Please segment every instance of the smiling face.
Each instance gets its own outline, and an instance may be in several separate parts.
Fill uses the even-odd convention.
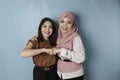
[[[65,17],[66,18],[62,18],[64,19],[60,21],[60,29],[64,32],[66,32],[70,30],[72,26],[72,22],[69,18]]]
[[[48,40],[49,36],[51,36],[53,32],[53,30],[52,23],[50,21],[46,21],[46,23],[45,21],[41,28],[41,32],[43,36],[44,39],[47,40]]]

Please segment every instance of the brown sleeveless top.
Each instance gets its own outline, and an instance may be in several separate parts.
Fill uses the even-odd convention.
[[[56,56],[54,55],[50,55],[44,52],[45,53],[41,53],[32,57],[33,59],[34,64],[38,66],[43,66],[41,67],[49,66],[55,64],[57,60],[56,61]],[[41,41],[41,42],[29,40],[33,45],[33,49],[47,48],[52,48],[53,46],[48,42],[50,41]]]

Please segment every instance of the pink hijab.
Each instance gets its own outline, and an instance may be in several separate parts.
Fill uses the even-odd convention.
[[[74,39],[77,35],[78,37],[78,32],[77,34],[78,28],[76,27],[76,23],[74,14],[71,12],[66,11],[66,12],[63,13],[60,17],[60,21],[64,19],[65,17],[69,18],[72,22],[73,24],[70,30],[66,32],[62,32],[59,25],[59,29],[57,42],[57,46],[55,47],[59,47],[68,49],[72,50],[73,48],[73,37]]]

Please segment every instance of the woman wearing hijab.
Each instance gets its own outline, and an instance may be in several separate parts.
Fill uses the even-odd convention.
[[[53,54],[58,54],[59,57],[57,66],[58,68],[57,67],[58,71],[58,74],[61,80],[83,80],[84,74],[84,69],[82,63],[84,62],[85,58],[85,52],[83,44],[81,38],[78,33],[78,29],[76,25],[76,22],[74,14],[71,12],[65,11],[67,12],[64,12],[60,17],[60,22],[59,20],[60,27],[59,25],[57,44],[56,48],[53,48]]]

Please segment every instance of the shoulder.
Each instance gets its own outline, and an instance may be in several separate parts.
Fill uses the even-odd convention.
[[[38,41],[37,40],[33,40],[29,39],[28,42],[28,43],[33,45],[35,47],[37,45]]]
[[[73,40],[78,40],[82,38],[78,35],[76,37],[75,36]]]
[[[80,35],[78,35],[73,39],[73,43],[82,43],[82,40]]]

